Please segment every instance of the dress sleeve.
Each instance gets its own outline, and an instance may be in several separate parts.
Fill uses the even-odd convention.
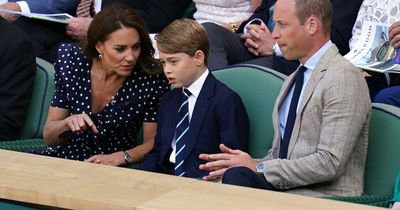
[[[149,100],[144,111],[144,122],[155,122],[156,120],[157,115],[161,97],[169,90],[170,90],[170,84],[169,86],[167,79],[163,76],[165,75],[158,75],[156,76],[151,76],[150,79],[153,84],[152,90],[150,94],[151,95]]]
[[[72,49],[72,45],[68,44],[61,44],[58,50],[58,56],[56,61],[54,65],[55,71],[54,79],[55,87],[55,92],[51,105],[53,107],[69,109],[70,105],[67,96],[66,86],[68,86],[67,81],[64,76],[66,71],[68,71],[69,67],[71,67],[67,64],[70,62],[70,52]]]

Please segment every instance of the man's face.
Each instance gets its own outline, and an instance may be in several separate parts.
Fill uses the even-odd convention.
[[[306,30],[306,24],[301,25],[299,20],[296,14],[295,4],[295,0],[280,0],[276,2],[273,16],[275,23],[275,27],[273,31],[272,35],[279,45],[283,55],[285,59],[290,60],[300,60],[307,55],[307,44],[309,37]]]

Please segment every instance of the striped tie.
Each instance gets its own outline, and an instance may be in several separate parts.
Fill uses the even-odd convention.
[[[182,98],[182,102],[180,107],[178,111],[176,130],[175,137],[176,135],[176,144],[175,165],[175,175],[180,176],[184,176],[185,174],[184,163],[183,155],[185,154],[186,140],[185,135],[189,129],[189,116],[188,101],[189,97],[191,94],[189,90],[185,89],[183,91]]]
[[[90,17],[94,16],[95,12],[94,11],[94,0],[81,0],[77,7],[77,9],[76,13],[77,17]]]

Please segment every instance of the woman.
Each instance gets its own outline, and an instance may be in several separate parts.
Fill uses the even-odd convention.
[[[152,57],[154,51],[145,26],[141,18],[131,8],[118,4],[113,4],[98,13],[89,27],[86,46],[82,55],[81,49],[73,44],[64,44],[60,46],[58,58],[55,64],[56,73],[55,78],[56,90],[44,129],[44,139],[49,148],[41,153],[53,156],[115,166],[142,160],[144,155],[152,148],[157,126],[155,122],[160,97],[169,89],[161,68]],[[143,123],[143,144],[135,146],[135,137]]]
[[[248,19],[253,13],[257,7],[261,4],[261,0],[211,0],[194,0],[196,7],[196,11],[193,16],[198,22],[202,23],[207,22],[211,22],[223,26],[229,30],[236,31],[243,21]]]

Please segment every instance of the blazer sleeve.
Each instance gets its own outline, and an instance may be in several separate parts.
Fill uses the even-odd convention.
[[[76,10],[78,3],[79,5],[79,0],[25,0],[25,1],[28,5],[31,12],[36,13],[50,14],[57,13],[68,13],[71,15],[75,16],[76,14]]]
[[[222,143],[229,147],[233,149],[239,149],[243,151],[248,152],[249,126],[249,121],[248,116],[243,103],[240,97],[237,93],[233,93],[224,100],[223,104],[217,107],[216,113],[218,122],[220,139]]]
[[[321,94],[321,100],[322,113],[317,116],[308,116],[310,117],[321,118],[321,124],[317,126],[314,130],[300,130],[298,142],[295,146],[299,146],[299,141],[307,141],[316,142],[316,151],[305,156],[291,159],[282,159],[276,158],[269,160],[263,161],[265,170],[264,176],[274,187],[287,189],[302,186],[325,182],[334,180],[343,174],[346,166],[360,139],[365,137],[362,132],[366,127],[369,120],[371,105],[369,98],[368,90],[364,79],[360,74],[359,70],[350,64],[346,65],[337,64],[331,72],[334,72],[324,76],[325,80],[320,82]],[[302,132],[317,132],[316,136],[320,136],[315,140],[301,139]],[[307,104],[308,107],[319,107],[315,104],[320,100],[316,100]],[[335,72],[337,68],[342,68],[344,71]],[[295,148],[299,151],[302,148]],[[366,148],[366,144],[362,147]]]
[[[147,171],[155,172],[159,172],[160,171],[159,166],[161,151],[161,145],[160,138],[156,136],[153,148],[152,149],[149,153],[145,155],[144,160],[138,165],[137,169]]]
[[[254,12],[252,16],[245,21],[244,20],[238,29],[237,33],[243,33],[243,30],[246,24],[250,21],[257,18],[260,19],[266,24],[268,23],[270,17],[269,16],[269,11],[270,7],[274,4],[275,0],[263,0],[261,4]]]
[[[36,68],[36,64],[33,46],[24,33],[14,26],[0,17],[0,31],[4,31],[0,34],[0,40],[8,40],[0,45],[0,73],[1,71],[0,81],[0,140],[8,139],[8,140],[17,138],[20,131],[24,123],[27,111],[31,100]]]

